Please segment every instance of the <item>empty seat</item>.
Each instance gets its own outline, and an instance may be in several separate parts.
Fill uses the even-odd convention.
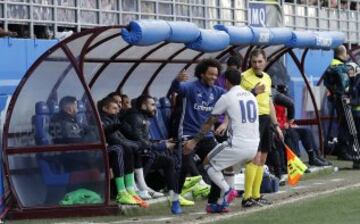
[[[163,119],[161,111],[161,107],[159,101],[156,101],[157,112],[155,116],[151,121],[150,126],[150,135],[152,140],[164,140],[168,138],[168,134],[167,127]]]
[[[171,104],[170,100],[166,97],[163,97],[159,99],[160,107],[160,111],[163,118],[163,120],[167,129],[169,128],[170,119],[171,115]]]
[[[37,145],[46,145],[51,144],[51,137],[49,133],[50,115],[49,107],[48,106],[45,102],[41,101],[42,102],[37,102],[35,106],[35,114],[32,118],[32,122],[34,129],[35,141]]]

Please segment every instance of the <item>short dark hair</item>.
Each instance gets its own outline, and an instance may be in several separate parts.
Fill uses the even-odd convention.
[[[250,59],[254,58],[252,57],[256,57],[260,55],[262,55],[266,61],[267,59],[267,58],[266,54],[264,50],[260,48],[259,48],[252,50],[250,54]]]
[[[107,107],[108,106],[112,103],[116,104],[117,106],[117,102],[111,97],[105,97],[105,98],[101,100],[101,102],[99,106],[102,106],[98,109],[102,110],[103,107]]]
[[[121,97],[121,94],[118,92],[113,92],[109,93],[106,97],[106,98],[109,97],[114,98],[112,97],[117,96]]]
[[[136,105],[135,103],[136,109],[140,110],[143,103],[144,103],[149,99],[154,99],[152,96],[148,95],[140,95],[136,100]]]
[[[203,59],[203,60],[199,62],[195,68],[195,76],[199,79],[201,79],[201,74],[205,74],[209,67],[216,67],[218,69],[218,73],[220,74],[222,69],[222,67],[220,63],[215,59],[211,58],[206,58],[208,59]]]
[[[72,96],[66,96],[62,98],[59,103],[60,110],[63,110],[67,105],[72,104],[76,102],[76,98]]]
[[[241,79],[241,74],[239,70],[233,68],[229,68],[226,72],[225,70],[225,79],[229,81],[231,84],[235,86],[236,85],[240,85]]]
[[[121,98],[123,99],[124,98],[129,98],[128,95],[124,94],[121,94]]]
[[[237,66],[235,67],[240,68],[242,63],[242,61],[240,57],[238,56],[230,56],[227,61],[227,66]]]

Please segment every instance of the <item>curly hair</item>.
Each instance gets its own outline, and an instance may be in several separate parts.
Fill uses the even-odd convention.
[[[215,59],[211,58],[206,58],[208,59],[203,59],[203,60],[199,62],[195,69],[195,76],[199,79],[201,79],[201,74],[205,74],[209,67],[216,67],[218,69],[218,73],[220,74],[222,69],[222,67],[220,63]]]

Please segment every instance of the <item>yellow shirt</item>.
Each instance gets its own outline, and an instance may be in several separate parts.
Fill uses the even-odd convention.
[[[269,75],[267,73],[263,72],[263,77],[261,78],[257,77],[254,72],[252,68],[249,69],[242,73],[241,83],[240,85],[245,89],[249,91],[250,91],[259,83],[260,85],[263,84],[265,85],[265,92],[262,93],[257,95],[256,98],[258,103],[259,111],[259,115],[270,115],[270,107],[271,87],[271,79]]]

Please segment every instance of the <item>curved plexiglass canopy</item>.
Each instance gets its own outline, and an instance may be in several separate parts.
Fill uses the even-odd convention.
[[[203,58],[215,58],[224,63],[229,56],[236,53],[243,57],[243,68],[247,68],[249,51],[259,46],[264,49],[269,57],[269,67],[285,53],[290,53],[304,76],[304,63],[297,58],[290,48],[294,47],[322,49],[330,49],[342,43],[337,32],[334,41],[326,35],[304,32],[295,32],[284,29],[274,29],[243,27],[217,26],[214,31],[199,30],[190,23],[192,35],[178,38],[166,34],[168,27],[159,28],[161,36],[146,39],[146,35],[152,35],[156,31],[150,27],[159,24],[155,21],[144,21],[135,21],[136,25],[125,27],[121,26],[101,27],[75,34],[57,44],[42,55],[29,69],[17,88],[9,105],[3,139],[4,159],[11,189],[20,207],[26,209],[57,209],[77,204],[63,204],[67,193],[80,189],[92,190],[100,199],[80,206],[100,206],[109,205],[109,168],[105,140],[95,103],[112,91],[120,91],[133,99],[144,92],[156,97],[162,97],[166,95],[171,82],[180,71],[186,69],[191,77],[196,63]],[[76,98],[79,111],[77,115],[87,128],[87,137],[76,143],[55,143],[48,125],[58,110],[59,100],[66,96],[71,96]],[[188,25],[180,22],[179,28],[174,21],[170,26],[171,35],[183,35]],[[124,38],[124,33],[129,37],[137,24],[137,40]],[[213,46],[209,48],[210,41],[215,41]]]

